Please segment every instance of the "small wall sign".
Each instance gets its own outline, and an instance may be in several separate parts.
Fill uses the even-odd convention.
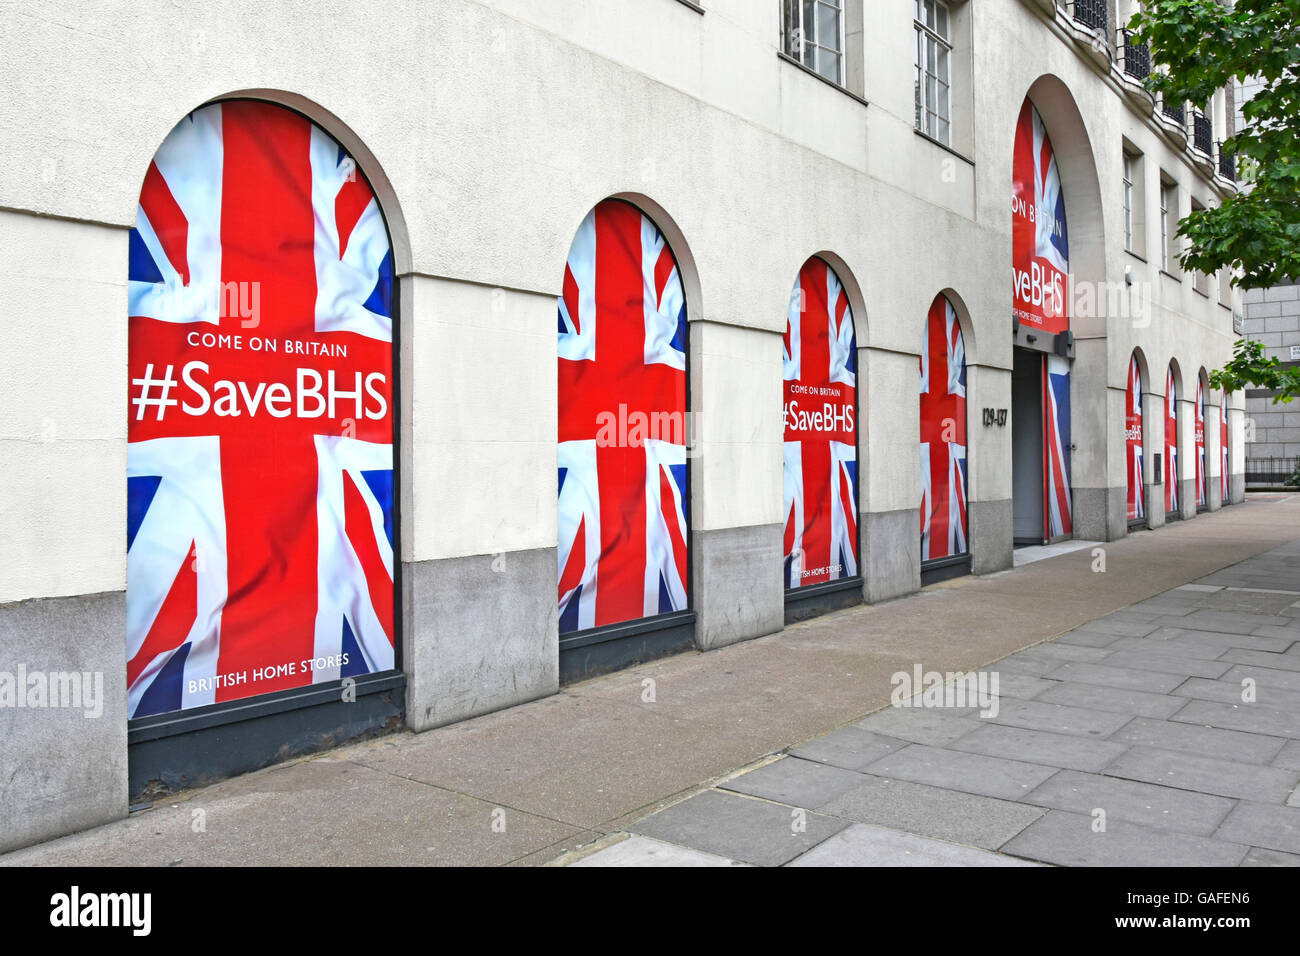
[[[1004,408],[997,409],[989,407],[985,407],[982,411],[982,424],[987,427],[995,425],[999,427],[1005,427],[1008,415],[1008,409]]]

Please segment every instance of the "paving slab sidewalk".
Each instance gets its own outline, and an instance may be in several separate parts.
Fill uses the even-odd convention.
[[[1300,660],[1300,630],[1287,623],[1300,608],[1300,541],[1293,541],[1084,625],[1059,640],[1022,650],[983,669],[989,696],[891,707],[740,771],[557,861],[562,864],[634,866],[642,860],[702,851],[721,864],[816,866],[938,866],[1069,865],[1300,866],[1300,692],[1282,688]],[[1216,629],[1210,640],[1200,626],[1209,621]]]
[[[1251,502],[1104,545],[1105,573],[1088,547],[993,575],[958,579],[896,601],[845,610],[715,652],[682,655],[570,687],[550,697],[423,734],[402,733],[338,749],[188,792],[115,823],[0,856],[3,865],[435,864],[490,865],[583,861],[583,865],[838,865],[883,862],[897,865],[1150,862],[1274,865],[1300,859],[1300,807],[1285,804],[1300,775],[1299,733],[1300,647],[1300,609],[1281,592],[1300,589],[1300,497]],[[970,671],[995,662],[1002,681],[999,715],[986,720],[974,709],[885,711],[896,671]],[[1259,710],[1233,706],[1224,695],[1248,677],[1257,685]],[[1105,839],[1089,839],[1097,810],[1110,806]],[[1155,798],[1173,824],[1154,826],[1143,799]],[[1226,772],[1233,775],[1232,793],[1197,791]]]

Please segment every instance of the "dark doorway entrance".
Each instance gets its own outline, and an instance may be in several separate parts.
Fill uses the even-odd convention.
[[[1043,353],[1018,347],[1013,349],[1014,357],[1012,382],[1013,532],[1015,545],[1037,545],[1045,543],[1044,514],[1044,460],[1042,408]]]

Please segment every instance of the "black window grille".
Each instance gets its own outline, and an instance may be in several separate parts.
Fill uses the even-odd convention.
[[[1102,31],[1103,36],[1108,35],[1108,10],[1106,0],[1074,0],[1072,11],[1073,19],[1080,24],[1093,29]]]
[[[1150,75],[1150,51],[1147,45],[1133,42],[1132,32],[1126,29],[1123,33],[1124,43],[1124,72],[1128,75],[1140,80],[1143,80]]]
[[[1212,154],[1212,141],[1213,133],[1211,120],[1198,110],[1193,116],[1193,146],[1199,151],[1207,155]]]
[[[1220,143],[1218,164],[1219,172],[1222,177],[1232,182],[1236,182],[1236,167],[1234,154],[1223,149]]]

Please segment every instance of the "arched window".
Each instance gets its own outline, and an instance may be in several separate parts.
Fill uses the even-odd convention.
[[[927,316],[920,366],[921,561],[937,560],[969,552],[967,513],[967,440],[966,371],[964,339],[954,307],[945,295],[940,294],[934,299]]]
[[[1208,471],[1206,457],[1205,411],[1205,383],[1203,373],[1197,380],[1194,433],[1196,476],[1196,506],[1198,510],[1206,510],[1208,506]]]
[[[558,594],[559,627],[561,635],[687,609],[689,604],[689,539],[686,446],[687,402],[687,316],[681,276],[671,249],[651,218],[626,201],[603,200],[584,219],[571,246],[564,274],[558,326],[558,507],[559,529]]]
[[[1126,483],[1127,487],[1127,519],[1131,524],[1145,518],[1143,477],[1144,432],[1143,427],[1143,393],[1141,372],[1136,352],[1131,357],[1127,380],[1125,430]]]
[[[127,613],[129,713],[136,718],[392,669],[395,663],[394,562],[393,273],[389,233],[372,189],[354,162],[329,134],[295,111],[261,101],[235,100],[206,105],[181,121],[162,143],[145,177],[135,227],[130,233]]]
[[[1165,407],[1164,442],[1165,461],[1164,470],[1166,517],[1175,517],[1179,516],[1178,459],[1179,437],[1178,433],[1177,386],[1173,364],[1167,368]]]
[[[824,259],[812,257],[803,264],[792,291],[783,341],[784,410],[784,586],[790,590],[858,575],[856,382],[857,364],[854,319],[841,279]]]
[[[1221,505],[1230,504],[1230,449],[1228,415],[1228,392],[1223,392],[1220,410],[1220,479]]]

